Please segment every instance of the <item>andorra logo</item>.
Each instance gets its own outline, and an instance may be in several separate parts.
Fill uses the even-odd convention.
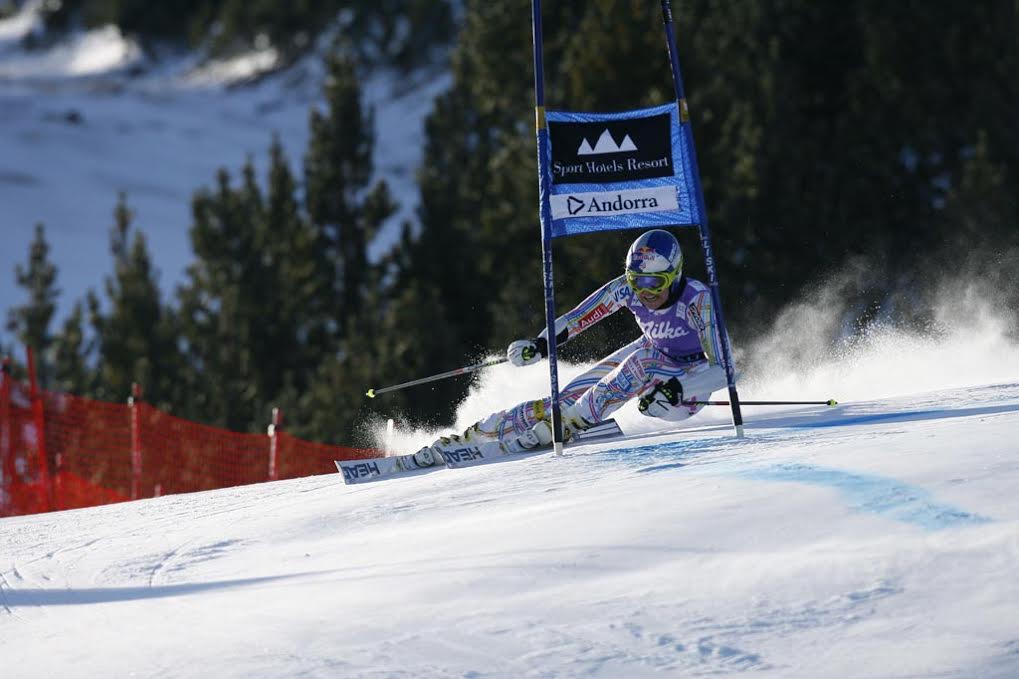
[[[552,194],[549,199],[553,219],[614,216],[647,212],[665,212],[679,210],[678,195],[675,186],[665,185],[638,189],[625,189],[614,191],[604,191]]]
[[[604,129],[593,148],[587,138],[583,138],[577,153],[578,156],[589,155],[598,155],[616,153],[632,152],[638,150],[636,146],[628,134],[624,137],[623,141],[619,144],[614,140],[608,129]]]

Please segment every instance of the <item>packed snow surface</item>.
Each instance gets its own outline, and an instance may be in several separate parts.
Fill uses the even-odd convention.
[[[350,487],[337,474],[0,521],[0,649],[5,677],[293,677],[545,677],[746,676],[775,677],[1019,677],[1019,347],[989,326],[969,326],[994,353],[973,353],[973,338],[944,333],[936,343],[885,333],[788,378],[773,392],[766,369],[747,374],[744,398],[841,399],[839,407],[746,408],[747,437],[734,439],[725,408],[709,409],[681,429],[655,430],[629,407],[619,412],[626,439],[572,448],[563,458],[541,453],[460,471],[442,469]],[[542,367],[490,372],[460,409],[462,420],[543,383]],[[435,432],[406,432],[398,447],[415,445]],[[996,367],[999,379],[964,385],[965,375],[982,375]],[[913,390],[910,371],[925,366],[928,379]]]

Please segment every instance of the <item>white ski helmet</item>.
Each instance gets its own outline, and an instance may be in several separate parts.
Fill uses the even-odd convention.
[[[676,238],[669,232],[656,229],[644,233],[633,242],[628,251],[625,266],[625,274],[628,284],[636,291],[646,290],[658,294],[668,289],[682,273],[683,258],[680,246]]]

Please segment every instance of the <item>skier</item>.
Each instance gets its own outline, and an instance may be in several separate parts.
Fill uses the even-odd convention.
[[[686,277],[682,270],[683,259],[679,243],[670,232],[652,229],[635,240],[627,252],[624,274],[604,285],[573,309],[556,320],[556,341],[563,344],[619,309],[629,309],[642,331],[642,336],[608,356],[560,390],[561,412],[565,439],[606,419],[630,399],[637,398],[640,413],[673,422],[687,419],[703,408],[694,402],[707,400],[711,393],[726,386],[726,375],[720,364],[720,341],[713,317],[709,290],[703,283]],[[441,462],[441,451],[459,446],[499,441],[504,451],[517,452],[552,443],[550,398],[524,402],[475,423],[462,434],[443,437],[414,455],[421,463]],[[548,356],[547,329],[534,338],[515,340],[507,349],[508,360],[515,366],[531,365]]]

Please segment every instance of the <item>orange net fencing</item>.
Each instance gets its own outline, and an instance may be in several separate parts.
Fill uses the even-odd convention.
[[[5,373],[0,388],[0,517],[68,509],[335,472],[333,461],[379,457],[380,451],[320,444],[299,439],[271,426],[269,434],[237,433],[180,419],[139,401],[116,404],[66,394],[34,390]]]

